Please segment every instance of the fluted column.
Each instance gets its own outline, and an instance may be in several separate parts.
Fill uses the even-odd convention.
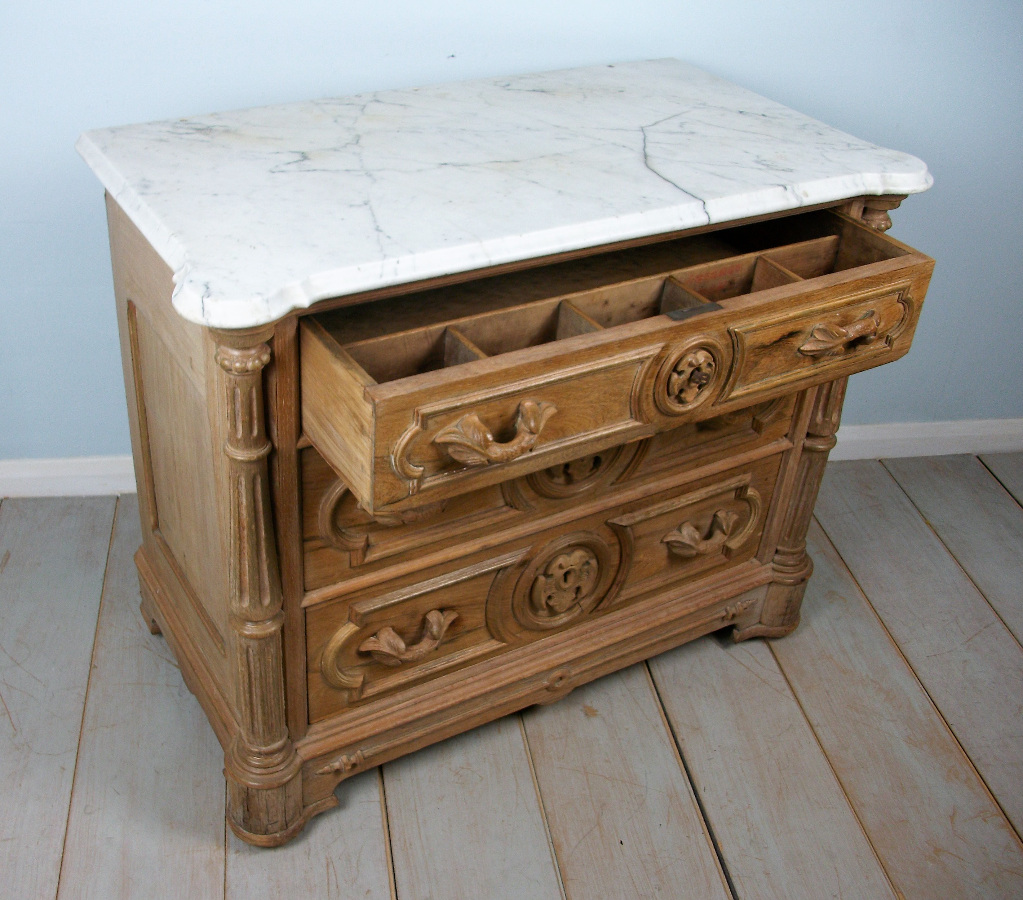
[[[272,449],[265,426],[263,371],[270,360],[269,330],[216,332],[224,442],[228,505],[229,610],[232,633],[235,705],[239,731],[225,759],[229,790],[228,816],[232,829],[248,842],[269,845],[283,842],[303,825],[299,760],[291,743],[286,723],[282,644],[282,595],[270,503],[267,457]]]

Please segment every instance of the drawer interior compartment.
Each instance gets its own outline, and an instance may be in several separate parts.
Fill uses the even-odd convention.
[[[830,235],[778,247],[725,255],[711,262],[628,282],[464,316],[445,323],[405,329],[353,342],[346,342],[354,315],[335,315],[331,332],[337,339],[340,347],[373,383],[384,383],[596,332],[663,315],[678,321],[703,313],[736,306],[735,299],[854,267],[854,255],[846,251],[839,257],[840,236]]]
[[[819,212],[564,264],[389,299],[312,316],[302,321],[303,427],[308,437],[369,512],[426,504],[723,412],[778,396],[785,387],[800,388],[896,358],[907,350],[932,260],[844,215]]]

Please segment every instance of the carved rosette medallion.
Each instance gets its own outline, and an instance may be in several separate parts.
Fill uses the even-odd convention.
[[[668,357],[660,369],[655,382],[655,403],[663,413],[670,415],[683,414],[703,404],[719,390],[722,381],[723,369],[721,354],[717,347],[710,343],[702,342],[689,346]]]
[[[542,497],[553,499],[566,499],[596,490],[614,481],[626,471],[640,448],[638,443],[614,447],[535,472],[525,476],[525,482],[531,490]]]
[[[488,604],[488,623],[493,623],[504,639],[530,632],[545,631],[562,627],[590,614],[608,599],[619,566],[620,556],[616,541],[609,541],[598,533],[576,532],[559,538],[542,548],[523,569],[512,590],[510,610],[506,601],[494,596]]]
[[[580,600],[591,595],[599,575],[599,563],[593,552],[587,548],[581,547],[560,554],[552,559],[544,571],[535,577],[531,592],[531,600],[534,613],[539,616],[559,616],[577,605]]]

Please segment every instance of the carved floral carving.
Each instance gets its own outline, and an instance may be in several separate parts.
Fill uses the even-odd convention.
[[[377,662],[390,667],[397,667],[403,664],[420,660],[435,650],[441,643],[450,625],[459,617],[454,610],[431,610],[425,614],[420,640],[410,646],[392,627],[387,626],[359,645],[359,652],[371,654]]]
[[[353,754],[342,754],[334,760],[315,771],[317,775],[346,774],[361,765],[365,763],[367,754],[363,750],[358,750]]]
[[[683,349],[667,359],[662,365],[655,383],[655,404],[666,414],[677,415],[688,411],[703,403],[713,394],[723,372],[720,351],[705,340]]]
[[[757,595],[740,599],[725,606],[723,610],[723,617],[725,621],[731,621],[756,604],[758,599]]]
[[[572,624],[610,603],[619,585],[616,577],[621,569],[621,550],[618,541],[602,529],[564,534],[543,545],[522,565],[495,582],[487,599],[486,618],[488,630],[498,640],[508,643],[534,639],[538,634]]]
[[[716,363],[712,355],[704,349],[697,349],[685,354],[674,366],[668,377],[667,392],[679,405],[692,405],[701,393],[713,379],[716,369]]]
[[[542,573],[536,575],[531,592],[531,599],[534,607],[541,615],[551,611],[560,616],[591,592],[597,580],[599,572],[599,563],[594,553],[586,547],[579,547],[553,557]]]
[[[553,403],[528,400],[520,402],[516,416],[514,435],[507,441],[499,441],[483,423],[475,412],[462,417],[455,423],[440,430],[432,441],[440,446],[455,460],[467,466],[479,466],[513,461],[533,449],[545,424],[558,410]]]
[[[843,354],[857,345],[873,343],[877,338],[881,324],[880,319],[874,311],[870,311],[859,319],[845,326],[833,325],[822,323],[816,325],[811,329],[810,338],[799,347],[799,352],[805,356],[818,357]]]
[[[675,530],[662,538],[662,542],[667,544],[672,553],[684,559],[688,559],[717,552],[737,530],[740,518],[738,513],[725,509],[715,510],[708,527],[699,528],[694,522],[686,521]]]

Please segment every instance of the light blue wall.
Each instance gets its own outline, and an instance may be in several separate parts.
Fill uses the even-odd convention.
[[[0,18],[0,458],[115,454],[129,451],[100,185],[71,149],[78,132],[89,128],[368,90],[642,58],[678,56],[864,138],[916,154],[930,164],[937,186],[897,212],[895,235],[937,257],[938,266],[912,355],[900,362],[855,379],[847,406],[846,423],[1023,417],[1023,364],[1020,360],[1023,292],[1023,4],[1016,0],[962,4],[948,0],[839,3],[804,0],[695,3],[678,0],[518,0],[512,3],[338,0],[129,2],[125,0],[2,4]]]

